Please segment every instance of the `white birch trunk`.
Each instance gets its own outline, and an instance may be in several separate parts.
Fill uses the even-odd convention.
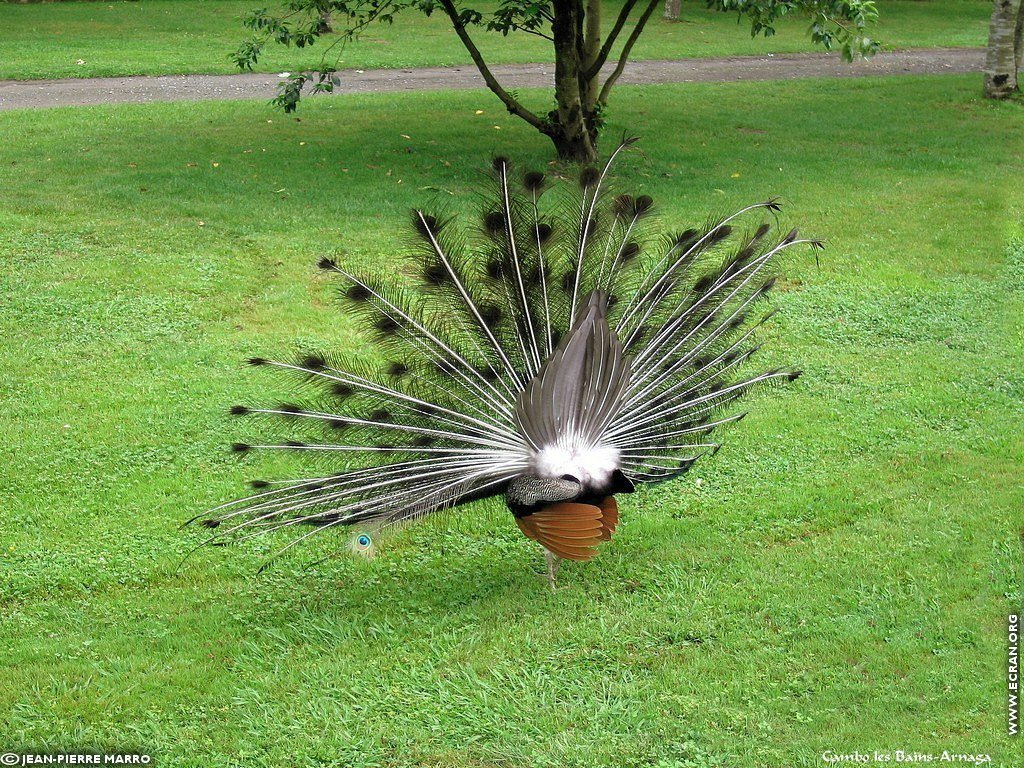
[[[1022,0],[994,0],[994,6],[990,22],[989,38],[985,70],[985,95],[990,98],[1007,99],[1019,90],[1018,73],[1021,64],[1022,52],[1018,43],[1021,26]]]

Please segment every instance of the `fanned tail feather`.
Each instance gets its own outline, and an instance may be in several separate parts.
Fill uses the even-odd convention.
[[[616,191],[610,171],[614,159],[633,142],[627,139],[602,168],[583,168],[576,188],[560,199],[550,200],[548,177],[536,171],[520,175],[504,156],[492,161],[494,194],[486,199],[477,232],[461,231],[450,217],[415,209],[411,220],[420,285],[402,289],[387,280],[356,275],[329,258],[319,264],[337,278],[342,299],[380,351],[381,365],[364,367],[316,353],[291,362],[254,358],[251,364],[299,377],[307,387],[303,402],[231,409],[238,416],[287,420],[304,440],[234,445],[236,451],[287,451],[322,460],[329,468],[312,478],[256,485],[253,495],[218,507],[202,517],[215,539],[237,539],[314,522],[293,544],[334,525],[379,531],[446,508],[501,494],[511,480],[535,469],[538,452],[572,433],[591,446],[611,452],[630,481],[660,481],[684,472],[700,457],[718,448],[708,437],[716,429],[743,417],[722,411],[753,388],[794,379],[798,372],[783,368],[745,376],[739,372],[757,351],[756,331],[767,318],[756,310],[774,285],[770,266],[785,250],[806,242],[793,231],[774,241],[767,223],[742,231],[748,217],[780,210],[774,199],[668,237],[657,231],[653,200]],[[601,502],[609,517],[596,536],[609,536],[619,517],[614,500]],[[594,523],[587,523],[587,553]]]

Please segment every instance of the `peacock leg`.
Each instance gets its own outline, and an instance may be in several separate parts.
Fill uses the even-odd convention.
[[[556,591],[556,578],[561,562],[561,558],[556,555],[549,550],[545,549],[545,557],[547,568],[547,579],[552,591]]]

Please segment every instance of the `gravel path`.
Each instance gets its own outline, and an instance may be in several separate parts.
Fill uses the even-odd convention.
[[[630,62],[619,81],[623,84],[642,84],[791,79],[813,77],[837,77],[980,72],[984,63],[985,49],[919,49],[881,53],[870,60],[847,64],[836,53],[783,54],[758,56]],[[151,77],[93,78],[40,81],[0,81],[0,109],[40,108],[62,106],[218,99],[273,98],[280,78],[277,74],[238,74],[234,75],[186,75]],[[341,85],[335,87],[335,94],[484,88],[482,80],[473,66],[443,68],[340,71]],[[553,64],[495,65],[493,72],[507,89],[551,86]]]

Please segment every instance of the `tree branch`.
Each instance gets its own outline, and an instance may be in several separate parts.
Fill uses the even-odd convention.
[[[546,126],[545,121],[522,105],[498,83],[467,31],[452,0],[440,0],[441,5],[452,23],[454,30],[469,53],[487,86],[505,105],[508,111],[524,120],[537,129],[543,131]]]
[[[362,30],[374,22],[386,10],[392,10],[390,5],[382,3],[371,11],[364,19],[357,21],[355,25],[344,30],[337,39],[329,44],[322,54],[320,64],[324,65],[330,52],[337,47],[339,49],[333,65],[329,68],[332,72],[336,70],[344,49],[345,44],[356,39]]]
[[[553,37],[545,33],[538,30],[534,30],[524,27],[518,25],[514,25],[511,27],[515,30],[534,35],[540,37],[549,41],[553,42]]]
[[[613,26],[593,63],[584,74],[584,77],[589,80],[598,74],[608,57],[615,42],[630,14],[638,0],[627,0],[620,12]]]
[[[642,32],[646,24],[656,7],[660,4],[660,0],[651,0],[638,20],[635,27],[626,42],[614,70],[603,85],[597,102],[603,105],[607,103],[607,99],[611,89],[620,76],[627,62],[632,48]]]

